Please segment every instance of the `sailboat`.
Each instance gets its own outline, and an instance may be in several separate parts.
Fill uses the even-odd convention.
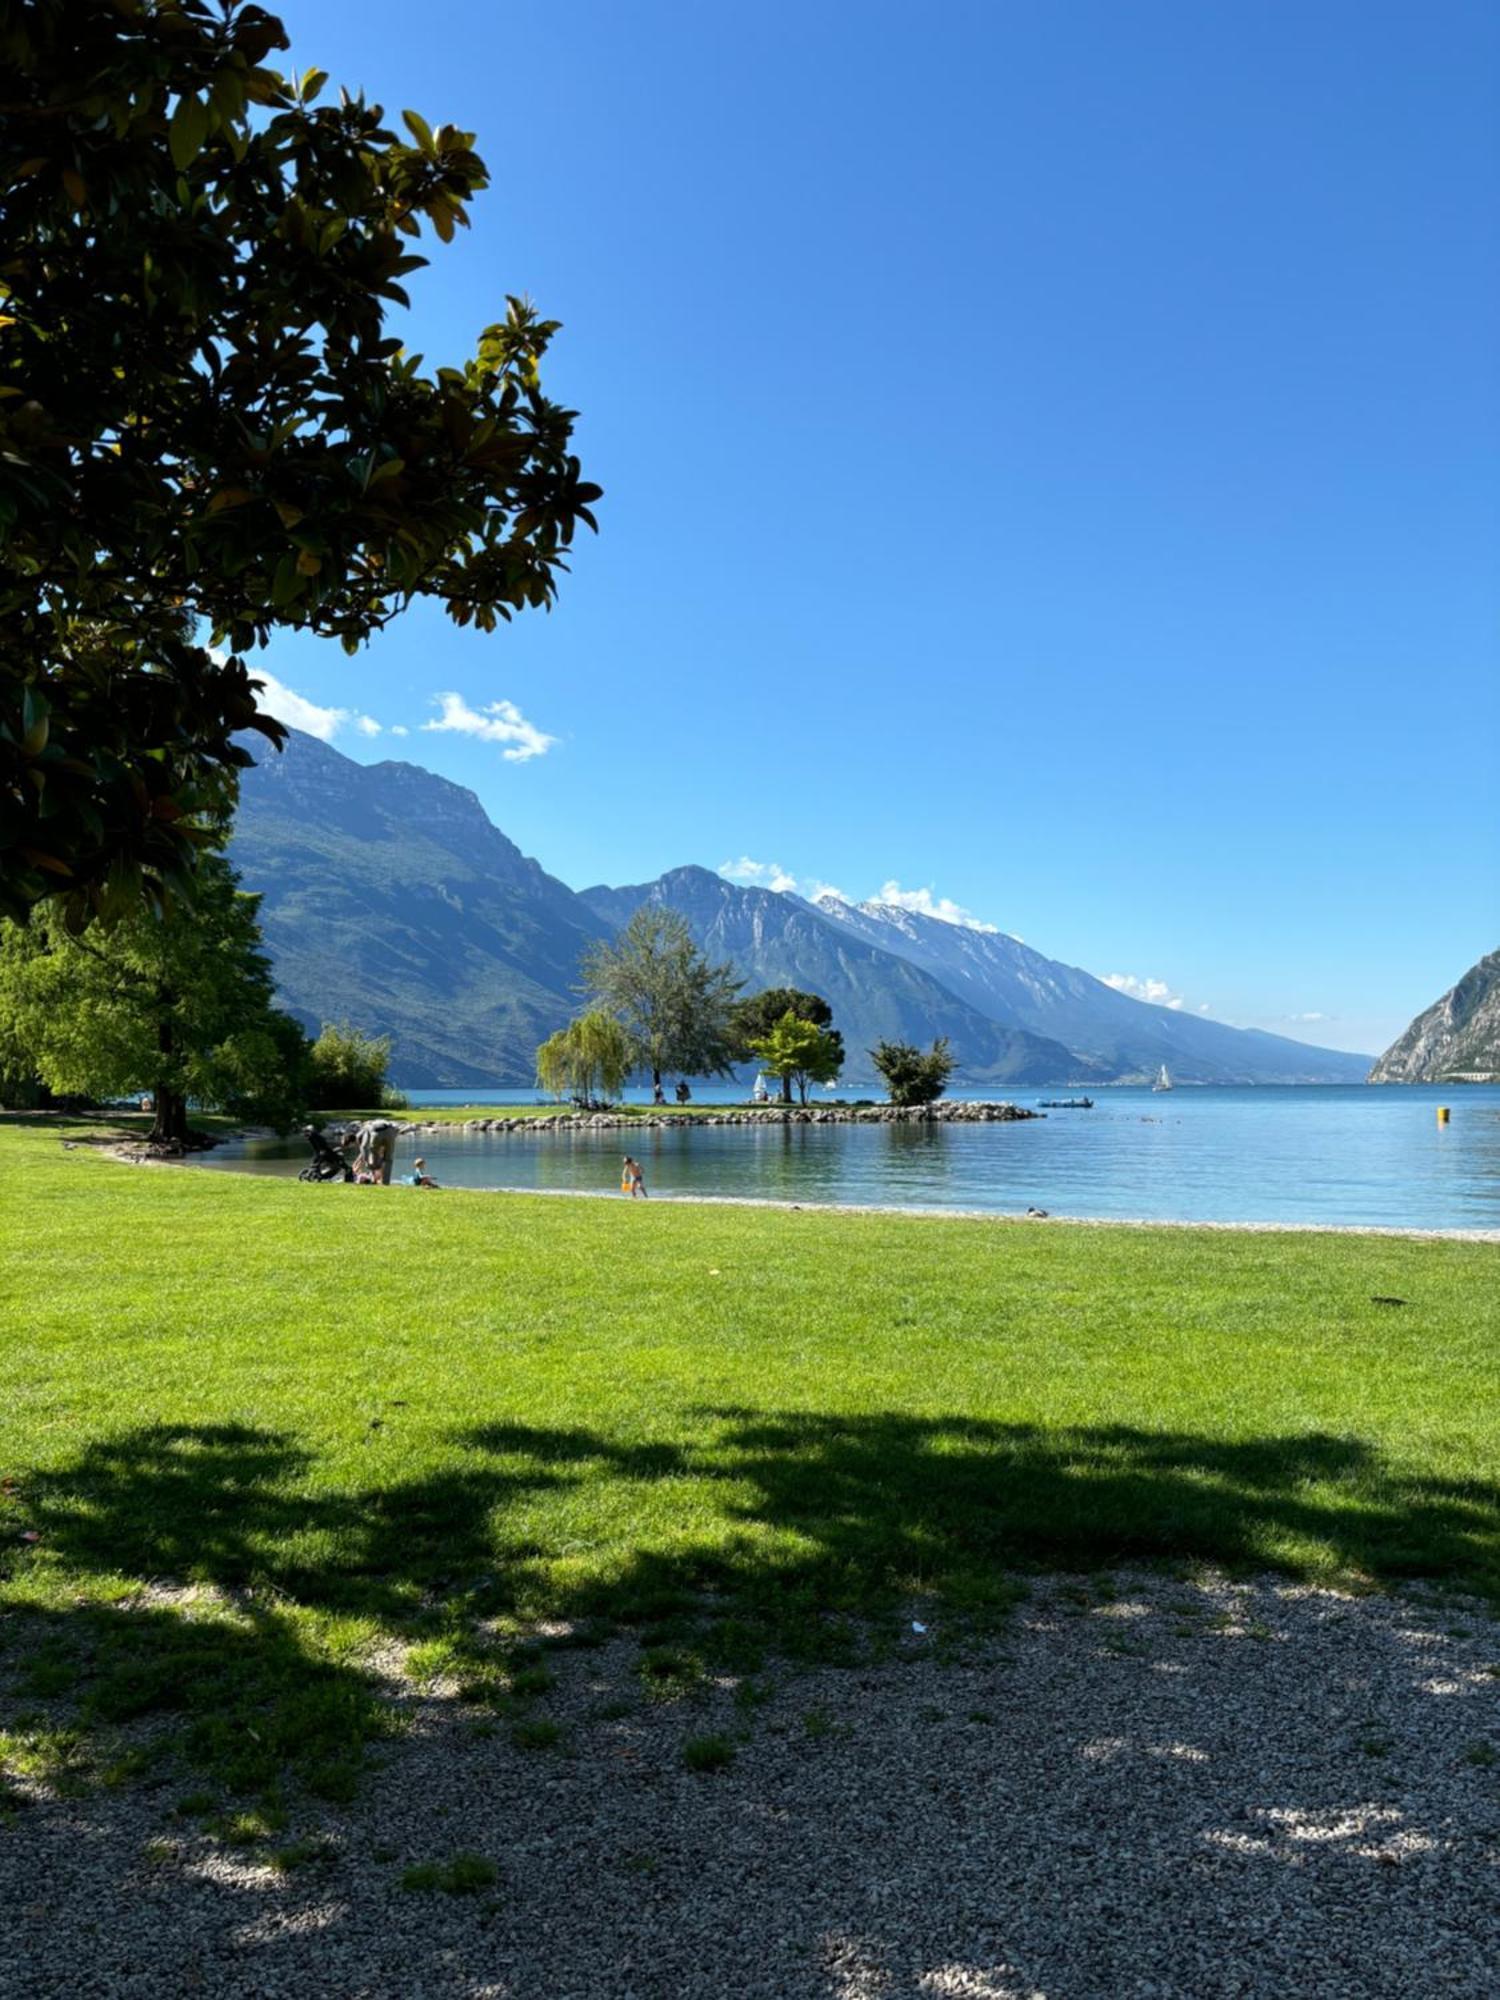
[[[1171,1091],[1174,1087],[1169,1071],[1164,1062],[1160,1068],[1156,1079],[1152,1086],[1153,1091],[1158,1092]]]

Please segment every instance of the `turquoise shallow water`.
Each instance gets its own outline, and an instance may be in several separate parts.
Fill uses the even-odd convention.
[[[626,1145],[641,1159],[654,1198],[689,1195],[1023,1213],[1029,1205],[1080,1218],[1500,1229],[1500,1086],[1352,1088],[1113,1090],[1096,1093],[1095,1109],[1006,1124],[909,1126],[857,1125],[673,1128],[659,1131],[539,1134],[427,1133],[401,1141],[398,1172],[420,1151],[440,1184],[478,1188],[614,1191]],[[300,1142],[238,1142],[209,1156],[216,1167],[293,1175],[309,1156]],[[1451,1105],[1452,1124],[1439,1127],[1435,1107]],[[1014,1101],[1033,1106],[1041,1091]]]

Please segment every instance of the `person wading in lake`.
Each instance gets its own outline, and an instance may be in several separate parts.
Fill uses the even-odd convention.
[[[624,1161],[622,1172],[621,1191],[629,1193],[632,1198],[645,1198],[647,1194],[642,1167],[632,1156],[626,1155]]]

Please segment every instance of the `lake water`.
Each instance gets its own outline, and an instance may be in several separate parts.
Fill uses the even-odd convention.
[[[398,1172],[420,1151],[438,1182],[461,1187],[612,1192],[626,1146],[642,1161],[653,1198],[688,1195],[1022,1213],[1031,1205],[1072,1217],[1391,1226],[1467,1230],[1500,1228],[1500,1086],[1181,1088],[1167,1095],[1130,1087],[1099,1091],[1091,1111],[1055,1111],[1033,1121],[971,1125],[806,1125],[519,1134],[427,1133],[399,1141]],[[304,1142],[236,1142],[207,1156],[214,1167],[293,1175],[309,1158]],[[429,1101],[474,1102],[478,1093],[428,1093]],[[535,1101],[529,1094],[490,1092],[483,1102]],[[1451,1106],[1451,1124],[1437,1124],[1439,1104]],[[1014,1099],[1033,1107],[1041,1092]]]

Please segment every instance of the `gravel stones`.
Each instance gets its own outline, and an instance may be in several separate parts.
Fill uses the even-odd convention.
[[[1038,1582],[1004,1634],[979,1642],[950,1641],[937,1608],[883,1665],[771,1675],[753,1704],[728,1680],[664,1701],[643,1692],[633,1641],[555,1653],[556,1688],[538,1709],[563,1726],[560,1749],[530,1750],[452,1696],[410,1693],[412,1725],[352,1808],[293,1811],[295,1835],[328,1841],[330,1856],[285,1877],[170,1815],[174,1791],[31,1798],[0,1832],[1,1988],[32,2000],[157,2000],[174,1994],[488,2000],[909,2000],[1356,2000],[1438,1993],[1490,2000],[1500,1958],[1500,1632],[1483,1611],[1416,1590],[1354,1599],[1285,1583],[1127,1574]],[[495,1862],[498,1884],[472,1896],[403,1891],[404,1869],[466,1853]],[[713,1731],[739,1740],[730,1767],[698,1774],[683,1765],[685,1741]]]

